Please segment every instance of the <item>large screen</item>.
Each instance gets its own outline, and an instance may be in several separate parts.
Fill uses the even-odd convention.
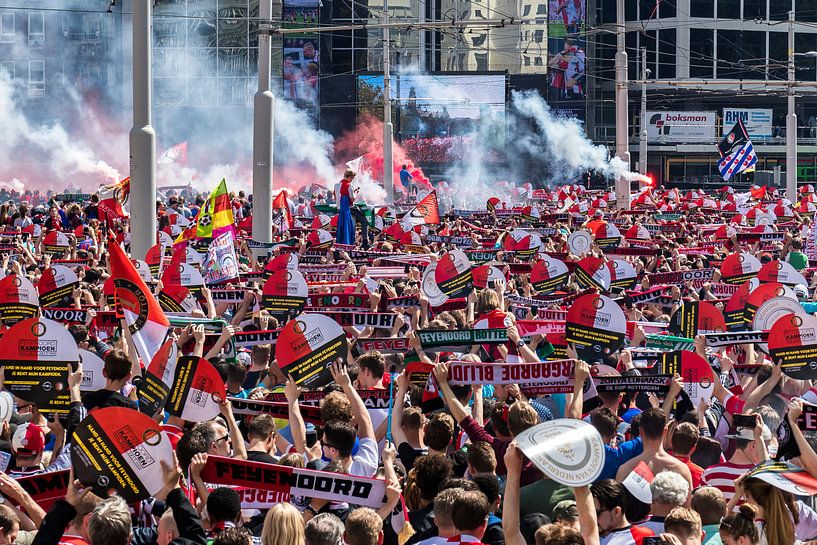
[[[394,121],[396,135],[406,152],[416,161],[429,163],[450,161],[462,157],[470,141],[478,136],[490,138],[496,145],[497,150],[503,148],[505,136],[506,76],[502,74],[472,75],[453,75],[401,74],[392,77],[391,94],[395,111],[399,113]],[[379,75],[358,77],[360,112],[377,114],[378,104],[382,112],[383,77]]]

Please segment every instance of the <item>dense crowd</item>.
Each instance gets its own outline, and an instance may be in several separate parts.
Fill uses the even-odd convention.
[[[154,256],[131,256],[158,304],[169,342],[145,355],[145,321],[130,315],[116,256],[130,248],[127,213],[116,206],[99,207],[107,196],[7,194],[0,210],[0,271],[15,280],[15,296],[0,289],[6,390],[0,395],[0,465],[0,543],[48,545],[204,544],[227,545],[426,545],[474,543],[489,545],[699,545],[791,545],[817,539],[817,518],[811,497],[817,490],[817,392],[813,365],[796,365],[786,349],[816,345],[814,331],[777,341],[769,314],[808,323],[816,308],[813,188],[803,188],[798,204],[786,201],[765,188],[738,195],[728,187],[716,195],[648,187],[632,198],[632,210],[616,210],[613,197],[574,185],[492,199],[477,210],[436,209],[451,198],[421,190],[417,200],[355,214],[352,245],[336,243],[332,192],[279,195],[274,206],[273,243],[257,242],[251,233],[253,202],[242,193],[213,197],[172,191],[156,204],[160,232]],[[102,359],[102,381],[88,387],[91,356],[67,368],[64,411],[34,403],[6,355],[20,319],[60,321],[80,350]],[[174,454],[142,473],[131,464],[123,470],[152,493],[131,496],[126,486],[89,476],[87,432],[112,433],[100,415],[109,408],[128,409],[132,425],[147,415]],[[180,379],[171,372],[163,398],[147,409],[145,393],[155,365],[178,367],[190,357],[217,370],[217,417],[171,408]],[[211,238],[199,236],[219,206],[228,214],[238,275],[202,284],[171,271],[182,263],[205,273]],[[306,335],[299,348],[283,340],[293,322],[304,325],[312,314],[325,316],[343,331],[339,357],[320,359],[334,333],[324,325]],[[30,281],[41,297],[30,318],[3,313],[23,300],[21,278]],[[65,293],[49,284],[58,264],[77,276]],[[289,283],[301,275],[308,291],[301,303]],[[269,291],[278,277],[285,277],[282,294]],[[479,330],[498,332],[495,340],[479,340]],[[157,455],[143,444],[139,460]],[[348,491],[378,485],[370,495]],[[292,307],[276,308],[272,294]],[[514,369],[541,369],[539,376]]]

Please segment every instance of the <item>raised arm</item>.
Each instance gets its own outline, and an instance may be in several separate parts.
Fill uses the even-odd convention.
[[[565,418],[581,419],[583,410],[583,391],[584,383],[590,375],[590,368],[588,364],[582,360],[577,360],[574,369],[574,388],[571,401],[565,413]]]
[[[285,387],[285,395],[288,403],[289,413],[289,424],[294,446],[298,453],[303,454],[306,449],[306,428],[299,408],[298,399],[300,395],[300,389],[297,385],[292,375],[288,375]]]
[[[366,438],[376,441],[375,434],[370,415],[364,403],[357,392],[353,387],[345,366],[341,362],[336,362],[330,365],[330,371],[334,380],[342,389],[350,401],[352,411],[358,425],[358,435],[361,439]]]
[[[515,443],[511,441],[504,455],[504,460],[507,472],[507,478],[504,493],[502,515],[502,525],[506,545],[527,545],[521,532],[520,525],[520,492],[521,472],[523,461],[521,453],[517,448]]]

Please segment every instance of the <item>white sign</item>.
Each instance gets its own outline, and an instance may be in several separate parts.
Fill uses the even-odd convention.
[[[727,134],[738,120],[742,120],[750,138],[771,138],[772,134],[772,109],[747,109],[723,108],[723,115],[722,134]]]
[[[647,133],[649,142],[677,142],[684,143],[701,142],[714,143],[716,138],[715,130],[716,124],[716,112],[688,111],[647,111]]]
[[[530,461],[549,478],[563,485],[574,487],[588,485],[596,480],[601,473],[605,458],[604,444],[598,431],[591,425],[580,420],[558,419],[541,423],[520,433],[515,439],[517,446]]]

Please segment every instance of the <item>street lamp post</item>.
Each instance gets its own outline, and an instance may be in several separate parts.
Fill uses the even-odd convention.
[[[795,81],[794,48],[794,21],[795,15],[794,11],[789,11],[788,16],[788,79],[787,102],[786,135],[787,146],[786,151],[786,196],[793,204],[796,200],[797,184],[797,119],[795,111],[795,102],[794,85]]]
[[[274,129],[274,96],[270,89],[271,51],[271,26],[267,23],[259,23],[258,89],[254,97],[253,135],[253,208],[252,221],[253,239],[264,242],[272,242],[272,181]],[[272,17],[272,0],[261,0],[258,11],[263,22]]]
[[[157,233],[156,190],[156,135],[151,123],[152,91],[152,72],[151,68],[152,52],[152,1],[133,1],[133,68],[133,125],[129,133],[131,197],[131,256],[142,259],[156,242]]]

